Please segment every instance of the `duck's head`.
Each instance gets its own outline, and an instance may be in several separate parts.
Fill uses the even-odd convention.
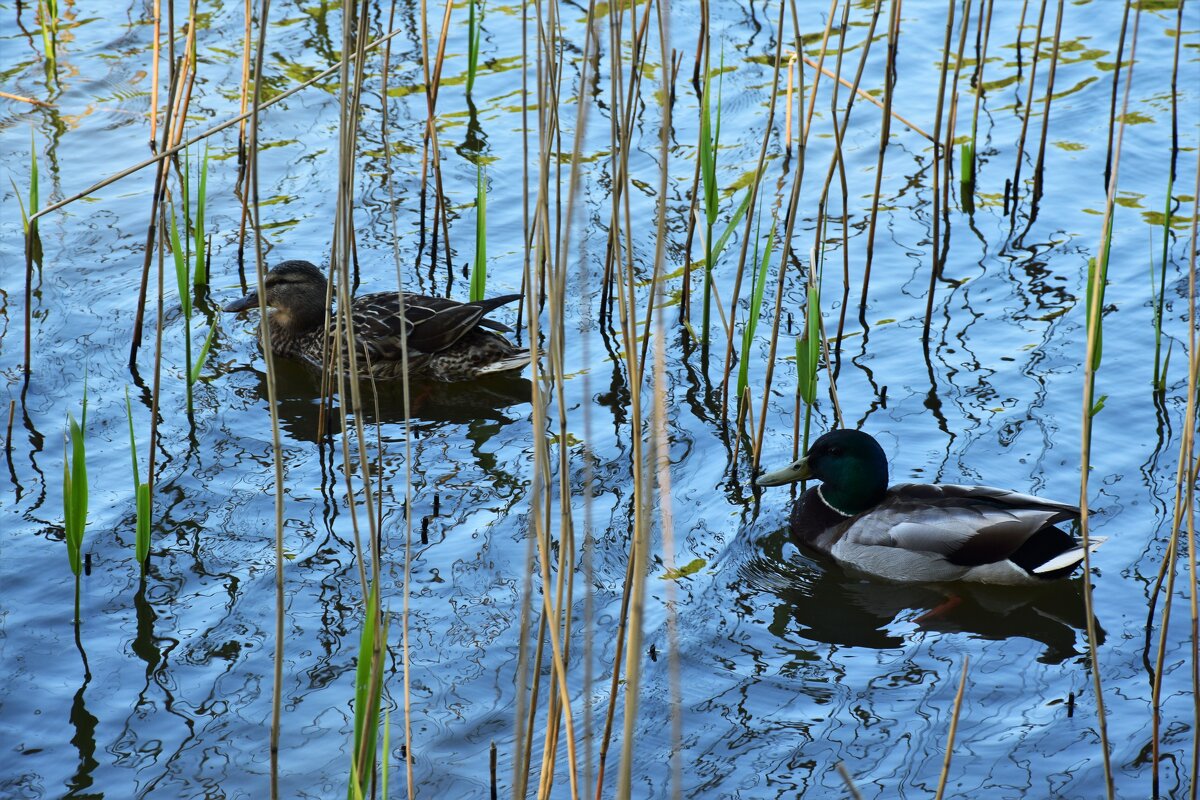
[[[817,439],[802,458],[787,467],[760,475],[755,482],[760,486],[775,486],[811,479],[822,481],[821,496],[825,503],[843,514],[850,515],[860,513],[876,505],[887,491],[888,465],[885,453],[873,437],[861,431],[846,429],[839,429],[828,432]]]
[[[300,260],[289,260],[280,263],[270,270],[265,278],[266,296],[266,306],[273,309],[272,318],[277,325],[308,327],[319,324],[324,320],[327,285],[325,276],[314,264]],[[251,291],[243,297],[226,305],[223,310],[227,312],[238,312],[259,306],[259,295],[257,291]]]

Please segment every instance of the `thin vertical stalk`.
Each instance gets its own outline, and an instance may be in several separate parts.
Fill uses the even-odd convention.
[[[890,6],[887,55],[885,69],[884,98],[882,112],[881,127],[871,211],[868,218],[868,228],[864,269],[859,304],[860,316],[865,310],[873,260],[876,230],[879,217],[879,210],[884,169],[884,159],[890,137],[891,111],[897,75],[896,70],[896,59],[900,29],[900,12],[901,0],[892,0]]]
[[[922,342],[927,348],[937,280],[941,272],[941,257],[940,236],[941,210],[940,159],[944,156],[941,152],[941,140],[942,122],[945,109],[945,91],[949,67],[950,47],[955,17],[956,0],[949,0],[937,99],[933,137],[933,163],[932,167],[933,209],[931,244],[931,262],[930,277],[927,293],[927,303],[922,332]]]
[[[948,778],[960,712],[964,696],[969,663],[969,656],[964,656],[963,667],[955,699],[945,750],[942,768],[934,800],[942,800]]]
[[[1095,374],[1098,360],[1102,305],[1099,300],[1107,272],[1112,221],[1115,205],[1121,149],[1130,94],[1140,18],[1140,11],[1135,15],[1130,48],[1130,67],[1127,73],[1121,122],[1118,127],[1112,168],[1106,194],[1105,211],[1101,226],[1101,239],[1096,267],[1089,276],[1089,293],[1098,300],[1089,307],[1082,405],[1080,500],[1080,527],[1084,557],[1084,602],[1099,734],[1102,748],[1106,794],[1109,800],[1114,800],[1115,794],[1098,650],[1099,642],[1096,627],[1091,581],[1090,512],[1088,501],[1092,437],[1092,421],[1095,411],[1094,396]]]

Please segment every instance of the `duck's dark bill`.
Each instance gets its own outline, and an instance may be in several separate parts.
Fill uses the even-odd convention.
[[[801,458],[800,460],[784,468],[761,475],[756,479],[756,484],[765,487],[783,485],[809,479],[813,477],[806,458]]]
[[[223,309],[226,312],[238,312],[258,307],[258,296],[257,292],[251,292],[245,296],[226,305]]]

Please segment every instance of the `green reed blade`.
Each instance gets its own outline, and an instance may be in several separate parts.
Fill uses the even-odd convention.
[[[84,435],[86,418],[86,389],[85,385],[84,409],[81,415],[83,423],[76,421],[73,414],[68,411],[68,428],[69,456],[64,452],[64,486],[63,491],[64,513],[64,529],[70,567],[74,575],[78,577],[81,573],[81,550],[88,509],[88,481]]]
[[[389,770],[390,760],[388,756],[390,752],[390,708],[384,711],[383,736],[382,749],[383,757],[381,767],[381,800],[388,800]]]
[[[125,387],[125,395],[129,435],[133,482],[136,489],[140,481],[138,470],[138,465],[136,441],[132,416],[132,410],[128,387]]]
[[[466,84],[466,92],[469,97],[472,93],[476,75],[482,35],[481,27],[483,12],[482,3],[477,16],[474,0],[469,0],[468,41],[468,68]]]
[[[470,302],[477,302],[483,299],[486,289],[487,270],[486,257],[486,195],[484,174],[481,166],[477,166],[477,192],[476,205],[477,211],[476,224],[475,253],[470,278]]]
[[[170,217],[169,235],[182,311],[185,319],[191,316],[192,309],[188,264],[183,249],[176,217],[174,209],[172,207]]]
[[[150,539],[150,485],[140,481],[138,470],[137,448],[128,387],[126,387],[125,394],[130,446],[136,513],[135,544],[136,559],[140,563],[144,563],[149,551]]]
[[[810,406],[815,402],[820,350],[820,329],[819,288],[810,286],[808,292],[805,329],[801,337],[796,340],[796,350],[798,389],[804,402]]]
[[[749,350],[755,334],[760,313],[768,269],[774,242],[775,220],[773,220],[771,228],[766,237],[766,242],[759,270],[754,278],[749,314],[743,332],[737,387],[737,396],[741,402],[748,384]]]
[[[206,142],[204,154],[199,167],[199,171],[194,226],[194,267],[192,279],[193,285],[198,287],[208,284],[208,279],[206,259],[205,224],[206,187],[209,157],[209,150]]]
[[[378,719],[383,687],[383,664],[382,651],[386,646],[388,625],[385,614],[378,609],[376,598],[377,589],[373,587],[367,602],[359,648],[355,682],[355,709],[351,780],[348,785],[348,800],[365,795],[371,783],[375,768]],[[376,657],[376,641],[381,654]]]
[[[215,317],[212,326],[211,326],[194,364],[191,368],[188,376],[189,382],[194,384],[198,379],[201,370],[210,350],[217,328]]]
[[[149,552],[151,537],[151,502],[150,485],[146,483],[138,483],[136,493],[136,523],[135,550],[136,558],[139,563],[145,563]]]
[[[747,211],[752,192],[750,188],[747,188],[742,201],[739,205],[724,231],[712,247],[711,252],[711,260],[715,265],[715,262],[723,250],[736,227]]]

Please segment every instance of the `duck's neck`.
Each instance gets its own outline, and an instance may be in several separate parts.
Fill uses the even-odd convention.
[[[293,318],[281,311],[271,311],[267,317],[267,326],[269,330],[271,351],[277,355],[291,357],[298,353],[306,340],[319,330],[319,327],[304,327],[296,325]]]
[[[857,474],[844,481],[822,483],[818,488],[818,495],[823,503],[833,510],[846,517],[857,515],[871,509],[882,500],[887,490],[886,472],[882,479],[861,474]]]

